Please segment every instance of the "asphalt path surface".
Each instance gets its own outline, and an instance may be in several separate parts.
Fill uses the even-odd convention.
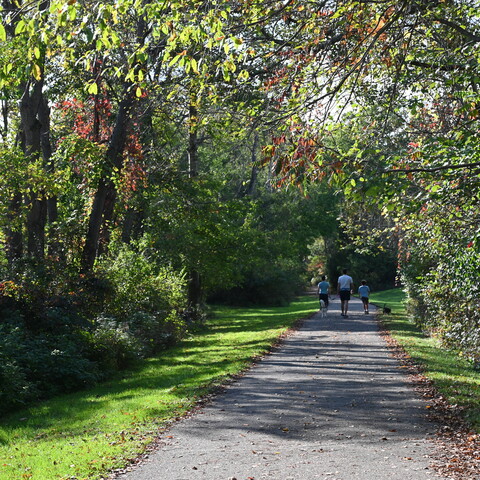
[[[430,467],[430,460],[435,448],[430,440],[436,427],[426,420],[426,404],[413,389],[399,363],[389,352],[379,332],[374,314],[365,315],[358,299],[352,299],[348,318],[341,317],[339,300],[332,301],[326,318],[317,313],[273,351],[194,415],[175,423],[160,439],[158,449],[131,471],[120,476],[119,480],[261,480],[265,479],[286,480],[420,480],[441,478]]]

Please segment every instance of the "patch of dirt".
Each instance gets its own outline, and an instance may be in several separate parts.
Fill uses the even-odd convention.
[[[405,350],[391,336],[388,330],[380,319],[380,332],[388,346],[393,356],[399,360],[408,373],[409,378],[417,392],[425,399],[428,419],[437,425],[436,437],[433,439],[437,447],[437,453],[432,459],[432,468],[445,477],[452,480],[480,480],[480,434],[476,433],[464,420],[462,407],[450,404],[438,391],[432,382],[424,374],[421,366],[415,363]]]

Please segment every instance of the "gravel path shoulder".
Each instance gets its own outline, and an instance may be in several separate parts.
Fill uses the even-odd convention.
[[[326,317],[316,314],[276,349],[194,415],[175,423],[160,439],[158,449],[144,462],[127,473],[119,476],[119,480],[262,480],[266,479],[285,480],[421,480],[443,478],[430,467],[435,448],[431,440],[435,426],[426,420],[426,403],[415,393],[398,361],[392,356],[380,335],[374,315],[364,315],[360,302],[353,298],[348,319],[340,316],[339,301],[333,301]]]

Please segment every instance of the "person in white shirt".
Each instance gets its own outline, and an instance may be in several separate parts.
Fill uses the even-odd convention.
[[[341,303],[341,314],[343,317],[347,317],[349,300],[354,287],[353,281],[352,277],[347,274],[347,269],[343,269],[343,274],[338,279],[338,283],[337,287],[338,293],[340,297]]]

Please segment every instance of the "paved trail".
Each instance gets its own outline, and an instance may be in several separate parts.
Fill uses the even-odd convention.
[[[389,354],[372,315],[364,315],[359,300],[353,299],[349,318],[341,318],[338,300],[331,303],[327,318],[316,315],[305,323],[299,331],[287,339],[280,349],[265,358],[238,381],[232,384],[209,405],[192,417],[178,422],[165,434],[160,447],[144,464],[119,478],[123,480],[249,480],[312,480],[316,479],[345,480],[420,480],[439,478],[429,467],[429,458],[434,448],[427,439],[435,428],[425,420],[426,405],[413,391],[397,361]]]

